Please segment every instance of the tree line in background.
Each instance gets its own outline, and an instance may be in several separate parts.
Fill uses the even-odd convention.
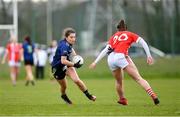
[[[71,26],[75,28],[80,39],[77,43],[81,43],[81,32],[91,29],[89,27],[91,17],[90,12],[95,14],[94,17],[95,17],[93,21],[95,26],[90,30],[94,32],[93,35],[93,48],[95,48],[99,43],[107,40],[109,36],[108,33],[108,29],[112,27],[112,32],[114,32],[116,28],[116,24],[119,20],[123,18],[127,21],[128,29],[139,34],[151,45],[165,52],[165,53],[178,54],[180,53],[180,19],[179,12],[180,0],[132,0],[96,0],[92,0],[81,2],[68,3],[68,1],[66,6],[60,6],[59,0],[47,1],[51,2],[52,12],[52,39],[60,40],[63,28]],[[18,2],[18,11],[19,15],[18,19],[19,23],[19,41],[22,41],[24,35],[30,35],[35,42],[47,44],[47,29],[49,28],[47,25],[47,2],[33,2],[29,0]],[[12,3],[6,3],[2,0],[0,0],[0,24],[7,24],[12,23],[12,10],[10,7]],[[112,18],[111,23],[109,28],[109,14]],[[2,37],[2,31],[0,31],[0,37]],[[111,13],[107,10],[110,9]],[[97,10],[91,10],[95,8]]]

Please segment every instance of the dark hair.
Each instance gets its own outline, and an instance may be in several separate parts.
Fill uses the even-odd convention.
[[[127,25],[126,25],[124,20],[120,20],[120,21],[117,26],[117,29],[120,31],[126,31],[127,29]]]
[[[31,40],[30,36],[25,36],[24,39],[27,43],[31,45]]]
[[[74,29],[72,28],[66,28],[65,30],[64,28],[63,35],[65,38],[67,37],[72,33],[76,33]]]

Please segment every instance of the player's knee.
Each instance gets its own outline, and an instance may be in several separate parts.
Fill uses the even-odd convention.
[[[142,78],[136,77],[131,77],[138,83],[140,83],[141,79]]]
[[[122,84],[122,79],[116,79],[116,83],[118,84]]]
[[[81,80],[80,79],[76,79],[75,81],[74,79],[74,83],[79,84],[81,83]]]
[[[137,78],[136,81],[137,82],[140,84],[145,82],[147,81],[142,78]]]
[[[61,90],[64,90],[68,87],[66,85],[62,85],[61,83]]]

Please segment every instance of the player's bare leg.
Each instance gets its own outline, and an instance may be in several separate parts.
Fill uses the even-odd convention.
[[[27,76],[26,74],[26,84],[24,85],[28,86],[28,85],[31,81],[32,85],[35,85],[34,78],[34,77],[32,73],[32,66],[28,65],[25,66]]]
[[[11,72],[10,75],[13,86],[17,85],[16,84],[16,78],[15,67],[11,66],[13,67],[10,67]]]
[[[116,84],[116,90],[119,97],[118,103],[124,105],[128,105],[128,102],[124,95],[123,79],[123,75],[124,75],[122,70],[119,68],[115,70],[112,72],[112,73],[116,80],[115,82]]]
[[[15,66],[15,73],[16,77],[15,75],[16,79],[17,80],[19,73],[19,67],[17,66]]]
[[[65,78],[61,80],[57,80],[60,85],[61,98],[68,104],[72,104],[72,102],[68,97],[66,94],[66,90],[67,86],[66,79]]]
[[[96,99],[96,96],[93,95],[89,93],[86,86],[82,80],[81,81],[74,67],[70,67],[67,69],[67,73],[73,81],[79,88],[88,98],[89,99],[93,101],[97,100]]]
[[[124,68],[126,69],[124,69],[137,83],[142,86],[145,91],[150,95],[153,100],[155,105],[159,104],[160,103],[157,96],[153,91],[151,87],[148,82],[141,77],[135,65],[129,57],[129,65]]]

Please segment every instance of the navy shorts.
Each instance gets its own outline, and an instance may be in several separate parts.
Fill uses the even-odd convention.
[[[52,67],[52,72],[55,79],[60,80],[64,79],[66,75],[66,72],[67,66],[63,66],[65,67]]]
[[[29,65],[33,66],[34,64],[33,60],[24,60],[24,65]]]

